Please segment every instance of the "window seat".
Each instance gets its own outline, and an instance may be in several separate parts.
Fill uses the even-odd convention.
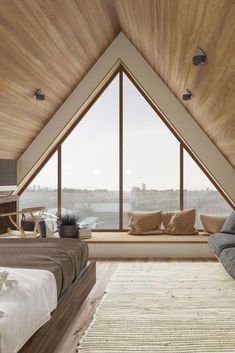
[[[161,235],[143,235],[145,236],[137,235],[130,235],[126,232],[92,232],[92,238],[85,241],[88,243],[145,243],[167,243],[188,243],[207,243],[208,236],[202,235],[169,235],[165,234]]]
[[[85,240],[89,247],[90,257],[95,258],[215,258],[207,243],[208,236],[202,235],[186,235],[182,236],[168,235],[158,235],[138,236],[130,235],[126,232],[92,232],[92,238]]]

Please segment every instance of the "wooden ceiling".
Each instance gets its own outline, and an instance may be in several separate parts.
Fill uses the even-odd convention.
[[[103,52],[120,31],[120,27],[116,18],[114,4],[109,0],[83,0],[79,1],[68,0],[0,0],[0,127],[0,158],[18,158],[25,150],[40,131]],[[45,102],[35,100],[34,93],[37,88],[42,88],[47,97]]]
[[[235,168],[235,0],[52,0],[0,0],[1,9],[0,20],[0,158],[19,158],[35,137],[119,32],[123,31],[129,39],[142,54],[222,152]],[[192,66],[192,58],[197,47],[202,47],[207,54],[208,63],[200,68]],[[45,102],[36,101],[33,92],[41,86],[47,97]],[[181,97],[187,87],[193,92],[193,100],[183,103]]]

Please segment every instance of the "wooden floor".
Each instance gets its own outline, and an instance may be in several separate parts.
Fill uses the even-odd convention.
[[[104,294],[111,277],[118,265],[118,262],[104,261],[102,262],[97,262],[96,284],[93,288],[86,300],[79,311],[75,320],[70,325],[68,328],[68,335],[66,339],[58,352],[59,353],[75,353],[77,345],[80,339],[89,325],[95,312],[98,305]]]
[[[97,264],[97,280],[96,284],[90,293],[77,315],[76,319],[72,322],[68,328],[68,337],[64,340],[63,345],[58,353],[75,353],[76,351],[77,344],[92,320],[93,315],[103,296],[112,275],[115,271],[120,261],[98,261]],[[199,260],[192,259],[188,259],[187,261],[197,262]],[[143,260],[135,260],[131,259],[130,261],[148,261],[147,259]],[[215,259],[210,260],[203,260],[206,261],[218,261]],[[179,260],[180,261],[186,261],[183,259]],[[151,258],[149,261],[153,261]],[[166,260],[168,261],[172,261],[172,260]],[[162,261],[167,261],[165,260],[161,260]]]

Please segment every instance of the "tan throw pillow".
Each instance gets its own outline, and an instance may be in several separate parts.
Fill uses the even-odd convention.
[[[194,209],[190,209],[188,210],[181,211],[167,212],[163,212],[162,215],[162,220],[165,231],[166,234],[177,235],[195,235],[199,232],[195,229],[194,224],[195,226],[196,210]]]
[[[227,216],[212,215],[206,214],[201,214],[200,217],[203,228],[205,232],[212,233],[216,233],[220,232],[224,223],[227,218]]]
[[[161,211],[154,211],[144,212],[138,211],[136,212],[132,212],[128,214],[129,220],[129,227],[130,229],[129,234],[136,235],[142,235],[159,234],[163,234],[161,227],[162,218],[161,217]]]

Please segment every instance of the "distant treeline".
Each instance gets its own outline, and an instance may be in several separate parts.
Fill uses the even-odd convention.
[[[62,188],[62,192],[71,193],[114,193],[119,192],[118,190],[98,189],[87,189],[67,188]],[[163,192],[172,193],[178,193],[180,189],[166,189],[162,190],[156,189],[144,189],[140,187],[136,186],[134,186],[131,191],[131,193],[165,193]],[[28,187],[26,191],[31,192],[55,192],[58,190],[55,188],[46,187],[42,187],[39,185],[33,185],[35,186]],[[190,190],[184,189],[184,191],[191,192],[203,192],[207,191],[212,192],[218,192],[215,190],[211,190],[209,188],[205,189],[198,189]]]

